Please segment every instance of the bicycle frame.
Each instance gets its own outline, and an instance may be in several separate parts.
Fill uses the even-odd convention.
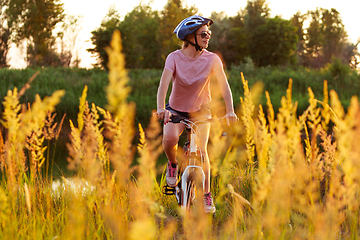
[[[187,181],[191,173],[192,172],[196,171],[200,173],[200,177],[199,182],[200,180],[202,184],[202,188],[204,191],[205,183],[205,174],[203,168],[204,163],[202,151],[199,148],[197,143],[198,139],[198,134],[201,128],[199,130],[199,123],[207,123],[209,119],[194,122],[188,119],[184,118],[178,122],[184,124],[188,128],[190,132],[188,136],[189,145],[188,146],[188,154],[186,166],[184,170],[181,175],[180,182],[175,188],[175,195],[179,204],[184,211],[189,206],[188,197],[190,193],[188,187],[187,188],[188,181]],[[197,163],[199,160],[200,157],[200,164]],[[180,189],[179,184],[181,187]]]
[[[184,149],[184,153],[186,161],[181,162],[182,167],[179,168],[181,177],[179,181],[175,187],[170,187],[167,185],[163,186],[163,193],[167,195],[175,195],[178,203],[181,209],[185,210],[189,208],[192,203],[192,201],[196,199],[196,193],[195,186],[201,187],[204,192],[205,186],[205,174],[203,169],[204,161],[204,156],[201,150],[198,146],[198,135],[202,127],[207,123],[211,123],[214,119],[212,118],[196,121],[192,121],[175,113],[173,111],[169,122],[176,123],[182,123],[186,126],[188,133],[188,142],[185,143]],[[224,119],[224,117],[216,119],[220,120]]]
[[[197,143],[198,131],[196,123],[186,119],[181,121],[183,123],[190,129],[189,146],[189,157],[187,165],[181,177],[182,198],[181,207],[182,209],[186,209],[188,205],[188,200],[187,196],[189,195],[187,185],[187,180],[189,176],[190,172],[197,170],[201,175],[202,189],[204,189],[205,185],[205,175],[203,169],[203,158],[201,150],[200,152],[200,156],[197,156],[198,152],[198,147]],[[196,165],[197,163],[198,157],[200,157],[200,162],[201,166]]]

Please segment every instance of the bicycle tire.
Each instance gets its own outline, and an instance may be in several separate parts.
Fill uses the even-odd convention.
[[[186,185],[187,189],[186,193],[185,192],[183,193],[187,195],[182,198],[187,200],[186,208],[189,210],[192,204],[193,206],[196,200],[196,189],[202,189],[202,183],[200,174],[196,171],[194,171],[190,173],[187,179],[187,183]]]

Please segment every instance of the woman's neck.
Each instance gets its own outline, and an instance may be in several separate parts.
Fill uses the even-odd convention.
[[[188,57],[195,58],[199,57],[202,54],[203,50],[201,51],[196,51],[195,47],[191,45],[190,45],[185,48],[181,49],[182,53]]]

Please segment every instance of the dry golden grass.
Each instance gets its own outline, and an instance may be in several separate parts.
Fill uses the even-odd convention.
[[[334,90],[328,93],[326,80],[324,84],[324,99],[319,102],[309,88],[309,107],[301,116],[297,116],[297,103],[292,101],[292,80],[290,79],[288,89],[281,101],[281,106],[276,117],[268,92],[266,110],[258,103],[262,90],[262,83],[249,87],[243,75],[244,96],[238,114],[241,120],[229,128],[218,122],[213,123],[209,145],[209,153],[212,166],[212,191],[215,196],[217,211],[215,216],[206,215],[202,210],[201,198],[190,212],[182,212],[173,198],[163,195],[161,189],[164,183],[164,174],[159,182],[156,177],[163,172],[163,166],[157,167],[157,160],[162,151],[161,142],[161,126],[153,115],[148,126],[134,127],[135,105],[126,101],[130,90],[127,86],[128,79],[121,50],[120,32],[115,32],[111,45],[107,50],[109,57],[109,84],[106,90],[108,104],[105,110],[87,102],[87,87],[85,87],[80,100],[77,122],[70,121],[71,131],[68,147],[68,167],[76,173],[71,179],[66,176],[54,182],[48,172],[43,174],[44,163],[49,160],[45,139],[57,139],[63,122],[55,123],[54,108],[64,94],[61,90],[42,100],[38,96],[32,106],[22,106],[18,98],[30,85],[32,78],[20,93],[15,89],[9,91],[3,102],[4,110],[1,124],[7,129],[0,136],[0,160],[2,175],[0,190],[0,239],[217,239],[355,239],[359,238],[360,152],[357,146],[360,139],[360,119],[358,98],[352,97],[350,107],[345,112]],[[219,106],[218,93],[214,93],[214,106]],[[134,147],[134,137],[138,134],[139,141]],[[222,135],[224,129],[228,132],[227,136]],[[214,114],[221,116],[221,111]]]

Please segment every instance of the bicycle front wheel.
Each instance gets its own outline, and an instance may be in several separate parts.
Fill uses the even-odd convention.
[[[198,192],[202,192],[203,184],[201,176],[197,171],[194,171],[190,173],[187,179],[186,188],[183,192],[183,201],[184,207],[186,207],[186,209],[190,209],[191,205],[194,205],[196,201]]]

